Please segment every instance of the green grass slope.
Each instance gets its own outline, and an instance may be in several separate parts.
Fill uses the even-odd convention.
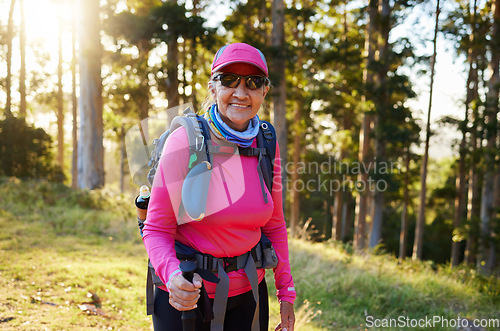
[[[150,318],[145,313],[145,297],[146,255],[137,230],[132,201],[101,190],[90,193],[72,190],[64,186],[40,181],[22,182],[16,179],[0,179],[0,310],[0,329],[11,330],[152,330]],[[354,255],[348,247],[330,243],[314,244],[300,240],[290,240],[290,249],[293,273],[298,296],[296,303],[296,330],[343,330],[386,329],[383,323],[395,322],[418,323],[435,316],[449,320],[449,325],[458,318],[471,320],[480,319],[490,323],[490,329],[494,330],[500,316],[500,286],[497,279],[479,276],[469,269],[450,269],[446,267],[432,267],[425,263],[399,262],[386,255]],[[271,274],[269,270],[266,276],[270,285],[272,330],[278,321],[279,311]],[[436,323],[435,329],[455,330],[458,328]],[[388,329],[399,330],[416,328],[400,324]],[[422,325],[421,330],[428,329],[428,325]]]

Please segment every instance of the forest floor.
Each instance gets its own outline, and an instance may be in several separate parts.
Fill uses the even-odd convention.
[[[0,329],[13,330],[152,330],[151,318],[145,313],[145,282],[147,257],[138,233],[132,203],[122,197],[111,197],[104,191],[89,193],[73,191],[63,186],[40,182],[24,182],[3,178],[0,182],[0,294]],[[386,254],[354,254],[350,246],[333,243],[313,243],[293,238],[290,242],[290,251],[292,270],[298,295],[295,306],[297,319],[296,330],[396,330],[407,329],[468,330],[457,326],[476,320],[483,323],[487,330],[497,330],[500,317],[500,284],[497,278],[480,276],[469,268],[452,269],[447,266],[436,266],[425,262],[399,261]],[[279,306],[276,300],[271,271],[266,274],[270,291],[271,331],[278,322]],[[392,323],[392,328],[384,327]]]

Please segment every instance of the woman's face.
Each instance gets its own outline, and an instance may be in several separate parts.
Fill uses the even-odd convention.
[[[237,131],[244,131],[247,129],[250,119],[256,115],[260,108],[270,87],[265,85],[254,90],[249,89],[242,78],[237,87],[233,88],[223,86],[219,80],[215,81],[211,80],[209,86],[213,97],[216,102],[222,119],[228,126]],[[244,76],[253,75],[263,75],[259,69],[252,65],[244,63],[234,63],[222,68],[219,73],[232,73]],[[214,73],[214,77],[218,73]]]

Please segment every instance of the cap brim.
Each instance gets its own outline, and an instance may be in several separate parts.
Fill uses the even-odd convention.
[[[267,77],[268,77],[268,74],[266,70],[254,62],[242,60],[234,60],[217,66],[212,69],[212,73],[216,72],[227,66],[231,64],[238,63],[244,63],[252,65],[258,69]]]

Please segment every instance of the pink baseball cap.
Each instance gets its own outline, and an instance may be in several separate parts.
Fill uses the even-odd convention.
[[[212,74],[225,66],[230,64],[239,62],[246,63],[253,65],[259,69],[268,77],[268,69],[267,65],[266,60],[262,52],[256,48],[245,43],[234,43],[221,47],[216,53],[212,64],[211,71]]]

